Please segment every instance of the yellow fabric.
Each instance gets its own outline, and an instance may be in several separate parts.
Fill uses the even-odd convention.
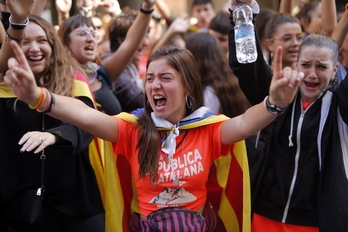
[[[99,187],[104,206],[105,212],[106,228],[106,232],[123,231],[123,224],[122,220],[123,210],[123,198],[118,176],[116,165],[116,161],[117,157],[113,153],[111,143],[98,138],[93,141],[90,146],[90,159],[93,167],[96,174]]]
[[[220,186],[224,189],[218,211],[218,213],[224,224],[228,232],[233,232],[237,231],[246,232],[250,232],[251,219],[250,218],[251,213],[250,196],[250,180],[248,162],[246,154],[245,140],[239,142],[234,144],[233,151],[226,156],[220,157],[214,161],[217,171],[217,179]],[[243,211],[243,228],[239,228],[238,220],[236,214],[227,197],[225,192],[228,181],[232,156],[236,157],[239,164],[243,171],[243,202],[244,206]]]
[[[229,155],[218,158],[214,163],[217,169],[217,177],[219,185],[223,188],[223,191],[218,212],[228,232],[250,232],[250,191],[249,172],[245,144],[243,140],[234,145],[233,150]],[[104,172],[97,171],[96,173],[102,173],[104,181],[104,183],[100,185],[103,189],[103,199],[106,212],[106,232],[125,231],[129,231],[128,224],[123,224],[122,220],[124,211],[123,206],[124,201],[118,177],[116,162],[117,157],[112,152],[111,143],[103,141],[104,150],[102,150],[102,157],[104,157]],[[231,163],[233,156],[236,160],[243,171],[243,208],[242,229],[239,225],[237,215],[229,201],[225,191],[229,180],[228,177],[230,170]],[[213,115],[201,121],[195,122],[191,124],[180,127],[182,129],[187,129],[229,119],[225,116],[221,115]],[[116,116],[134,124],[137,122],[138,118],[134,115],[126,113],[121,113]],[[133,212],[138,212],[139,208],[137,200],[136,190],[133,183],[133,190],[134,194],[131,206]]]
[[[79,80],[74,79],[74,96],[85,96],[93,100],[93,98],[88,85],[86,82]],[[0,82],[0,97],[3,98],[16,98],[16,96],[12,91],[10,86],[5,82]]]
[[[10,86],[5,82],[1,82],[0,85],[0,97],[3,98],[16,98],[15,94],[12,92]]]

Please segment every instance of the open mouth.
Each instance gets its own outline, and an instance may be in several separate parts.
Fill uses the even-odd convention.
[[[94,51],[94,46],[90,45],[88,46],[87,46],[83,49],[86,51]]]
[[[27,59],[31,62],[36,63],[41,61],[45,58],[44,57],[43,55],[38,55],[40,56],[28,56]]]
[[[162,97],[164,96],[160,96],[156,95],[158,96],[154,96],[154,101],[156,109],[157,108],[161,108],[165,106],[167,101],[166,98]]]
[[[310,82],[306,81],[304,82],[307,87],[311,88],[315,88],[320,85],[318,84],[320,83],[314,82]]]

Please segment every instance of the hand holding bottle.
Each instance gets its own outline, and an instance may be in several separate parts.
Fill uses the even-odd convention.
[[[234,30],[235,34],[235,39],[236,53],[237,59],[239,63],[251,63],[256,61],[257,57],[257,53],[255,35],[253,21],[252,23],[253,17],[253,11],[249,5],[242,3],[238,3],[234,6],[233,13],[233,20],[235,24]]]
[[[229,0],[229,6],[232,11],[234,11],[234,10],[236,6],[241,4],[248,5],[252,10],[253,14],[258,14],[260,10],[258,3],[257,4],[256,0]]]

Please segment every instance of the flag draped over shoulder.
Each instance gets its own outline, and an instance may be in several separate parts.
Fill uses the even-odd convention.
[[[211,169],[207,185],[207,199],[217,210],[228,232],[250,232],[250,188],[249,173],[246,150],[244,140],[233,145],[229,154],[216,159]],[[91,145],[91,150],[95,157],[100,157],[93,162],[100,163],[99,170],[96,171],[100,184],[106,215],[106,232],[124,231],[126,232],[130,231],[128,223],[133,212],[139,212],[139,208],[137,202],[137,193],[131,175],[129,164],[123,156],[115,156],[112,151],[111,143],[98,139]],[[188,129],[223,121],[229,118],[222,115],[208,114],[203,118],[187,121],[178,128],[183,129]],[[138,118],[135,114],[121,113],[117,117],[134,124],[137,123]]]
[[[245,144],[244,140],[235,144],[228,155],[220,157],[214,161],[214,164],[211,168],[207,185],[207,201],[211,203],[218,211],[218,213],[224,224],[228,232],[249,232],[250,230],[251,211],[250,200],[250,183],[249,170]]]

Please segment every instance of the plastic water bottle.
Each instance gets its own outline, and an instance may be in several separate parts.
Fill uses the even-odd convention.
[[[254,26],[252,22],[253,16],[252,9],[248,5],[244,4],[238,4],[235,8],[233,12],[233,18],[235,25],[234,32],[235,30],[235,39],[236,51],[237,59],[239,63],[250,63],[255,62],[257,58],[257,54],[255,38]]]

